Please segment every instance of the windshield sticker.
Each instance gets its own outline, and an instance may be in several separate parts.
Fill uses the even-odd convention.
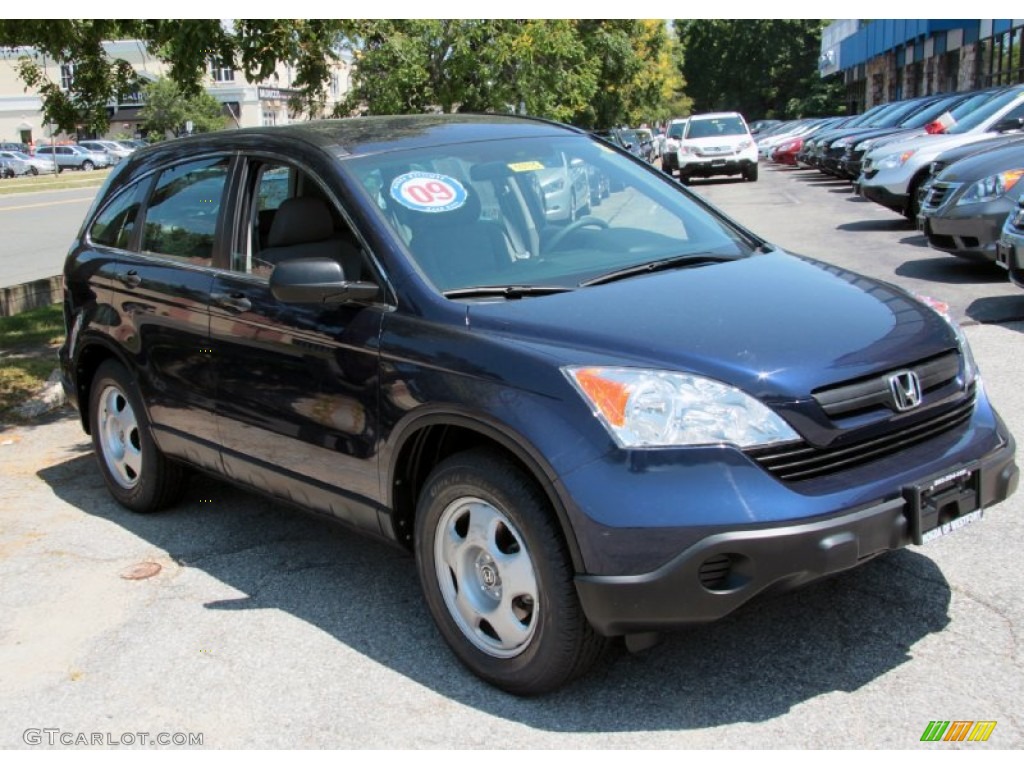
[[[437,213],[451,211],[460,208],[465,204],[467,197],[466,189],[456,179],[445,175],[420,171],[414,171],[395,178],[390,187],[391,197],[402,206],[411,210],[429,213]]]
[[[545,166],[540,161],[522,161],[524,162],[509,163],[508,168],[514,172],[519,173],[524,172],[544,170]]]

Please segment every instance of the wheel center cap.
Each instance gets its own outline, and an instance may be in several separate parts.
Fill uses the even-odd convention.
[[[481,552],[476,559],[475,566],[478,582],[480,589],[494,599],[500,599],[501,589],[501,579],[499,571],[492,557],[488,553]]]
[[[497,575],[494,569],[488,565],[481,566],[481,579],[486,588],[492,588],[497,583]]]

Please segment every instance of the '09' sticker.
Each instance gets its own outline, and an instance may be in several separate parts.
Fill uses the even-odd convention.
[[[463,206],[466,202],[467,192],[458,180],[445,175],[418,171],[414,171],[395,178],[390,187],[391,197],[401,205],[411,210],[430,213],[437,213],[455,210]]]

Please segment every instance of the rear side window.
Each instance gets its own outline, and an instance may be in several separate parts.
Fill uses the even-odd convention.
[[[150,253],[190,260],[207,265],[211,263],[219,211],[224,194],[229,162],[228,158],[213,158],[177,166],[161,173],[150,199],[146,215],[143,235],[142,250]]]
[[[89,238],[93,244],[125,249],[129,247],[137,215],[143,199],[143,184],[137,182],[116,195],[95,219],[89,232]]]

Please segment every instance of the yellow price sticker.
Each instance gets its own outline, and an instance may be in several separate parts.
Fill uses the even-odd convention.
[[[524,162],[510,163],[507,165],[511,170],[518,173],[532,171],[542,170],[546,167],[541,162],[537,161],[522,161]]]

